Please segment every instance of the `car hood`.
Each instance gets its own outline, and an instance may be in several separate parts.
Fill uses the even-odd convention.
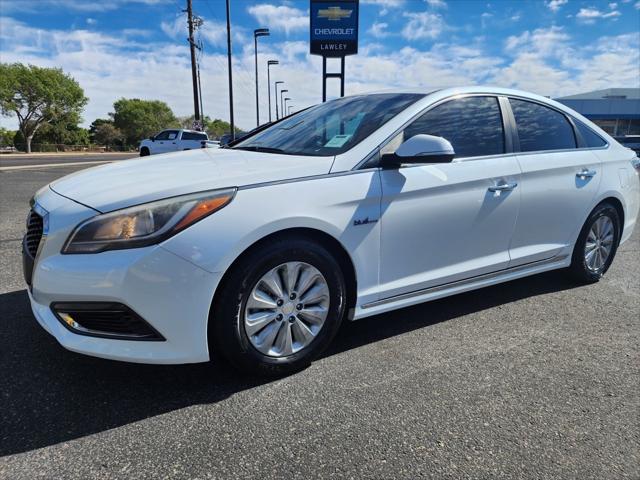
[[[261,183],[325,174],[330,171],[333,157],[313,157],[275,154],[226,149],[198,149],[117,162],[88,169],[66,176],[52,183],[49,187],[57,193],[101,212],[106,212],[177,195],[228,187],[238,187]]]

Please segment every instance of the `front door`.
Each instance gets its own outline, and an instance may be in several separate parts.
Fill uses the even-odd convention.
[[[457,156],[452,163],[410,166],[382,171],[380,298],[386,298],[492,272],[509,267],[509,246],[519,209],[520,195],[518,188],[520,169],[515,155],[508,152],[505,144],[504,127],[497,98],[489,96],[470,96],[449,101],[430,109],[406,128],[390,145],[392,150],[411,136],[422,133],[444,137],[452,143]]]

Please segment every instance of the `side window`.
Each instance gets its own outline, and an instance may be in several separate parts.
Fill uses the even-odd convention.
[[[574,119],[574,123],[581,135],[586,147],[590,148],[601,147],[605,146],[608,143],[588,127],[579,121]]]
[[[517,125],[517,129],[520,145],[520,150],[524,152],[535,151],[571,149],[577,148],[573,128],[565,116],[561,113],[539,104],[523,100],[509,99]]]
[[[192,132],[188,132],[184,131],[182,136],[182,140],[207,140],[207,138],[206,134],[202,133]]]
[[[174,140],[176,139],[178,135],[178,131],[172,130],[174,131],[168,131],[168,140]]]
[[[168,140],[169,138],[169,131],[163,131],[156,135],[155,138],[157,140]]]
[[[497,97],[467,97],[446,102],[430,110],[416,120],[404,130],[404,141],[418,134],[426,134],[443,137],[451,143],[455,151],[456,157],[471,157],[504,153],[504,134],[502,120]]]

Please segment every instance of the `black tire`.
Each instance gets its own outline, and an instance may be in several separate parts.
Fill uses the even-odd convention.
[[[150,152],[148,148],[146,147],[142,147],[140,150],[140,155],[141,157],[145,156],[149,156],[150,154]]]
[[[614,206],[607,202],[603,202],[596,207],[591,213],[585,223],[576,242],[573,253],[571,266],[568,268],[569,272],[574,279],[582,283],[591,283],[598,282],[608,270],[615,256],[620,239],[621,229],[621,222],[618,212]],[[585,250],[588,236],[592,227],[600,218],[606,216],[611,220],[613,227],[613,241],[610,253],[603,265],[599,268],[595,270],[588,268],[585,256]]]
[[[307,367],[330,343],[339,329],[345,312],[347,295],[344,277],[340,266],[330,251],[311,239],[301,237],[292,239],[280,238],[249,251],[236,262],[215,296],[209,319],[209,343],[214,355],[220,355],[238,369],[251,374],[263,376],[281,376],[293,373]],[[316,268],[323,275],[329,290],[329,304],[327,317],[316,337],[303,349],[288,356],[276,357],[266,355],[257,350],[251,343],[245,330],[243,314],[247,299],[255,285],[266,273],[284,263],[294,261],[303,262]]]

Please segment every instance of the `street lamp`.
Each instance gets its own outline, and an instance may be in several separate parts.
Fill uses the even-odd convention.
[[[288,115],[291,115],[291,111],[294,106],[293,105],[289,105],[288,108]]]
[[[276,81],[274,84],[275,99],[276,113],[276,120],[280,119],[279,118],[278,107],[278,84],[284,84],[284,81]]]
[[[283,98],[283,94],[288,91],[287,89],[283,89],[280,91],[281,109],[282,117],[286,116],[285,115]]]
[[[283,113],[285,117],[287,114],[287,101],[289,101],[292,99],[288,97],[285,97],[284,100],[283,109]]]
[[[270,66],[279,64],[279,60],[268,60],[267,64],[268,82],[268,95],[269,117],[269,122],[270,124],[272,120],[271,116],[271,112],[270,87],[270,72],[269,70]]]
[[[258,77],[258,67],[257,44],[257,38],[263,36],[270,36],[269,29],[265,28],[254,29],[254,43],[255,65],[255,76],[256,98],[256,110],[257,126],[261,125],[260,124],[259,113],[259,100]]]

